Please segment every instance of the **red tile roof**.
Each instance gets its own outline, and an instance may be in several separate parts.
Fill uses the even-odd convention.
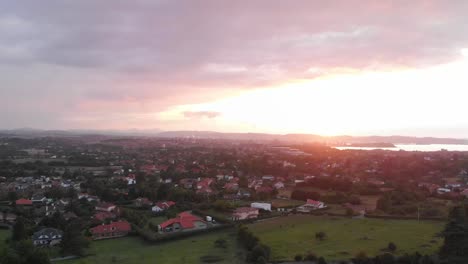
[[[187,229],[195,227],[193,222],[198,221],[203,221],[202,219],[188,212],[182,212],[175,218],[170,219],[160,224],[160,227],[163,229],[175,223],[179,223],[183,229]]]
[[[104,221],[104,220],[112,218],[116,218],[116,215],[114,213],[106,212],[97,212],[94,216],[94,218],[100,221]]]
[[[16,205],[31,205],[34,203],[30,200],[26,199],[20,199],[16,201]]]
[[[91,233],[94,234],[102,234],[112,232],[127,232],[131,231],[131,225],[126,221],[117,221],[119,222],[114,222],[107,225],[100,225],[90,229]]]
[[[307,204],[311,205],[318,206],[322,204],[322,202],[313,200],[311,199],[307,199]]]
[[[242,207],[235,209],[234,213],[252,213],[257,212],[258,214],[259,209],[250,207]]]

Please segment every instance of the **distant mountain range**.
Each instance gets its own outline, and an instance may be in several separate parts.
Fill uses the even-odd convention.
[[[157,129],[147,130],[140,130],[136,129],[126,130],[43,130],[28,128],[20,128],[22,129],[4,130],[0,130],[0,137],[73,137],[95,135],[117,136],[122,137],[126,136],[139,137],[182,138],[217,139],[243,140],[262,141],[299,142],[317,142],[335,146],[354,145],[352,146],[375,144],[382,144],[383,147],[386,144],[468,144],[468,139],[425,137],[393,136],[323,136],[311,134],[288,134],[282,135],[278,134],[256,133],[227,133],[208,131],[162,131]]]
[[[429,137],[388,136],[323,136],[311,134],[288,134],[282,135],[276,134],[254,133],[226,133],[207,131],[169,131],[167,132],[162,132],[157,135],[159,137],[176,138],[174,137],[195,138],[209,138],[247,140],[266,140],[270,141],[275,140],[293,142],[316,142],[339,146],[342,145],[352,144],[354,146],[361,144],[370,144],[381,143],[385,146],[385,143],[394,144],[468,144],[468,139],[441,138]]]

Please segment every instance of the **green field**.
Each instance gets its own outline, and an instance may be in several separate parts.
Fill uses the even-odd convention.
[[[296,215],[298,216],[276,218],[249,225],[249,229],[257,235],[263,243],[271,247],[272,253],[272,260],[276,261],[283,260],[292,260],[297,253],[304,255],[310,251],[318,256],[322,256],[329,260],[348,259],[362,251],[371,256],[382,253],[382,249],[387,247],[389,242],[394,242],[397,246],[396,254],[413,253],[417,251],[423,254],[435,253],[441,245],[442,239],[435,236],[444,228],[445,222],[406,220],[360,219],[342,218],[322,216],[316,216]],[[323,241],[316,240],[315,233],[321,231],[326,232],[327,238]]]
[[[5,246],[6,239],[10,236],[10,230],[2,229],[0,229],[0,250],[2,250]]]
[[[162,244],[149,245],[144,242],[138,237],[130,237],[92,242],[90,253],[95,255],[80,259],[69,261],[57,262],[64,264],[74,264],[97,263],[101,264],[112,263],[176,263],[204,263],[199,259],[204,256],[218,256],[223,259],[217,263],[243,263],[244,256],[244,252],[241,246],[237,245],[235,231],[233,229],[229,231],[222,231],[191,237],[185,239],[161,243]],[[227,240],[227,248],[215,248],[214,243],[219,238]]]

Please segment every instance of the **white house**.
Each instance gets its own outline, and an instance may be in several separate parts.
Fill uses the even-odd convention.
[[[306,204],[303,205],[296,208],[297,212],[308,213],[309,213],[314,210],[326,208],[326,206],[323,202],[314,200],[308,199]]]
[[[254,208],[261,209],[267,211],[271,211],[271,203],[265,203],[257,202],[253,202],[255,203],[251,203],[251,207]]]
[[[275,189],[281,189],[285,187],[285,184],[283,182],[279,181],[275,183],[274,186]]]

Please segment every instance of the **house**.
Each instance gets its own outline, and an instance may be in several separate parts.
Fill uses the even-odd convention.
[[[465,197],[466,198],[468,198],[468,189],[463,190],[460,194],[461,195]]]
[[[271,203],[265,203],[257,202],[253,202],[255,203],[251,203],[251,207],[254,208],[261,209],[267,211],[271,211]]]
[[[152,208],[152,212],[156,213],[164,211],[175,205],[176,203],[172,201],[166,201],[164,202],[157,202]]]
[[[97,211],[101,211],[112,212],[114,209],[115,211],[116,206],[114,204],[110,203],[100,203],[98,204],[97,204],[95,208]]]
[[[47,198],[43,195],[45,194],[36,194],[32,196],[31,200],[33,203],[34,204],[42,204],[46,202],[47,200]]]
[[[27,199],[18,199],[20,200],[16,200],[15,204],[18,206],[32,206],[33,204],[33,202],[31,200]]]
[[[444,188],[438,188],[437,191],[438,194],[450,193],[451,191],[450,189]]]
[[[264,186],[256,188],[256,193],[259,194],[261,193],[270,194],[273,192],[273,188],[272,188],[268,186]]]
[[[93,240],[97,240],[104,239],[120,237],[126,236],[131,230],[131,224],[126,221],[116,221],[118,222],[113,222],[107,225],[103,224],[90,229],[90,231],[92,235]]]
[[[36,246],[54,246],[60,244],[62,239],[63,233],[63,232],[57,229],[51,228],[44,228],[39,231],[34,233],[32,237],[33,243]]]
[[[353,214],[365,215],[367,211],[367,210],[366,206],[362,205],[355,205],[348,203],[346,203],[342,205],[344,208],[352,210]]]
[[[181,179],[179,182],[182,187],[186,189],[192,189],[197,182],[197,180],[192,178],[183,178],[185,179]]]
[[[238,183],[234,183],[228,182],[230,183],[226,183],[223,188],[228,191],[232,192],[236,192],[239,188],[239,184]]]
[[[78,216],[74,213],[72,212],[68,212],[63,215],[63,216],[66,221],[68,221],[72,219],[76,219],[77,217]]]
[[[70,204],[71,200],[70,198],[63,198],[59,200],[58,203],[63,206],[68,206]]]
[[[209,187],[213,182],[214,180],[210,178],[205,178],[201,180],[196,184],[196,189],[198,190],[205,189],[209,188]]]
[[[135,185],[136,183],[136,176],[134,174],[130,174],[126,177],[125,178],[126,183],[127,181],[127,185]]]
[[[232,215],[232,220],[237,221],[239,220],[252,219],[258,218],[259,213],[259,209],[258,208],[248,207],[242,207],[235,209],[235,210]]]
[[[199,217],[192,214],[188,212],[182,212],[175,218],[170,219],[164,222],[159,225],[159,232],[164,233],[184,231],[191,231],[200,229],[204,229],[208,228],[208,223]]]
[[[197,194],[208,195],[212,195],[214,192],[212,188],[210,187],[204,187],[202,188],[197,190],[196,192]]]
[[[239,189],[239,191],[237,193],[238,196],[242,198],[250,198],[251,196],[251,194],[249,190],[245,189]]]
[[[104,211],[100,211],[102,212],[96,212],[93,217],[95,219],[101,222],[103,222],[108,219],[114,219],[118,216],[115,214],[110,212]]]
[[[134,206],[141,207],[149,207],[153,205],[153,202],[148,199],[149,198],[145,198],[139,197],[141,198],[137,198],[134,203],[136,205]]]
[[[1,216],[0,220],[3,222],[12,223],[14,223],[16,221],[17,215],[13,213],[9,213],[5,211],[0,214]]]
[[[262,180],[265,180],[272,181],[276,178],[274,176],[270,175],[264,175],[263,177],[262,175]]]
[[[273,185],[275,189],[281,189],[285,187],[285,184],[283,182],[279,181],[277,182]]]
[[[314,210],[326,208],[326,205],[322,202],[309,199],[308,199],[306,204],[303,205],[296,208],[297,213],[298,212],[305,213],[309,213]]]

